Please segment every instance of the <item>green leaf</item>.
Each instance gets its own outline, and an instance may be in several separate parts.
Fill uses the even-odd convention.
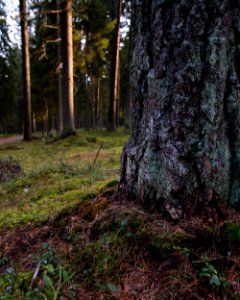
[[[108,287],[104,284],[96,284],[97,287],[101,290],[106,290],[107,288]]]
[[[52,264],[48,264],[47,266],[46,264],[46,269],[48,273],[53,274],[55,273],[55,270],[53,265]]]
[[[126,235],[127,238],[133,237],[131,236],[133,235],[132,232],[127,232]]]
[[[199,275],[200,278],[205,277],[210,277],[210,276],[209,272],[200,272]]]
[[[125,230],[127,225],[128,225],[128,220],[126,217],[121,223],[121,230]]]
[[[115,293],[117,291],[117,287],[111,283],[107,283],[106,285],[109,290],[113,293]]]
[[[52,279],[48,276],[45,274],[43,277],[43,279],[46,285],[46,288],[52,288],[53,289],[54,288]]]
[[[209,271],[209,268],[205,267],[201,269],[201,272],[204,272],[209,273],[210,269]]]
[[[63,275],[63,279],[65,282],[69,280],[70,278],[70,273],[65,270],[63,270],[62,275]]]
[[[49,244],[47,243],[43,243],[41,246],[41,250],[45,250],[49,248]]]
[[[211,285],[221,286],[219,285],[221,284],[219,279],[217,275],[213,274],[215,275],[212,275],[210,281],[209,281]]]
[[[210,264],[208,266],[209,272],[214,273],[216,274],[217,272],[214,266]]]

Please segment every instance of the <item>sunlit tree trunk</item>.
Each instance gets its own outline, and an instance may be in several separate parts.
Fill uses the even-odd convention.
[[[108,126],[109,130],[113,130],[116,128],[117,124],[117,101],[118,93],[119,71],[119,60],[120,38],[120,22],[122,7],[122,0],[115,0],[114,7],[114,19],[116,19],[116,24],[114,30],[113,37],[111,43],[112,51],[112,55],[110,79],[110,95],[109,116],[109,124]]]
[[[26,0],[20,0],[20,14],[21,18],[20,19],[21,27],[22,49],[22,66],[23,86],[24,108],[24,140],[31,140],[32,136],[32,132],[31,99],[31,91],[30,68],[29,48],[28,33],[27,15],[26,4]]]
[[[135,197],[148,208],[165,210],[174,218],[181,218],[189,211],[197,211],[201,208],[217,207],[219,201],[223,200],[233,206],[239,207],[240,199],[240,42],[240,1],[217,0],[189,1],[182,0],[168,1],[147,0],[143,1],[134,0],[133,4],[132,33],[133,46],[130,70],[133,93],[133,135],[123,150],[120,189]]]
[[[62,99],[63,121],[63,130],[61,136],[64,137],[74,134],[76,134],[74,120],[74,104],[73,81],[73,53],[72,30],[72,0],[65,0],[61,2],[61,19],[60,17],[61,23],[61,49],[62,71]]]
[[[57,73],[58,79],[58,123],[58,132],[61,134],[63,130],[63,118],[62,99],[62,72],[61,53],[61,46],[59,43],[57,48],[58,62],[58,75]],[[61,37],[60,18],[60,0],[57,0],[57,12],[58,10],[57,17],[57,25],[58,29],[57,35],[58,33],[58,39],[62,38]]]

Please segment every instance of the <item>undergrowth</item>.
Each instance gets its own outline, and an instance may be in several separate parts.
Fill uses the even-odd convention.
[[[10,147],[2,146],[0,151],[4,159],[10,156],[21,165],[23,172],[7,183],[1,183],[0,189],[0,300],[7,300],[99,300],[136,300],[240,300],[240,218],[238,212],[223,207],[225,220],[213,225],[194,218],[177,223],[165,218],[159,214],[151,214],[143,210],[140,205],[116,197],[119,168],[119,160],[122,146],[127,137],[125,133],[120,134],[100,132],[79,132],[77,136],[62,140],[47,140],[37,139],[30,143],[19,143]],[[96,155],[103,142],[103,145],[95,164]]]

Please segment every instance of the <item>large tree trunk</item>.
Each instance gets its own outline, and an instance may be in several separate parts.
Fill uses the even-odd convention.
[[[22,49],[22,66],[23,86],[24,108],[24,140],[31,140],[32,136],[32,127],[31,104],[31,91],[30,68],[29,47],[28,34],[27,13],[26,4],[26,0],[20,0],[20,19],[21,27]]]
[[[133,89],[133,135],[122,153],[122,162],[120,190],[125,190],[149,207],[157,207],[165,209],[175,218],[180,218],[196,202],[208,203],[222,198],[231,205],[239,207],[240,193],[240,67],[240,2],[225,0],[190,0],[168,0],[162,1],[152,0],[138,1],[133,2],[133,49],[130,70]]]
[[[117,126],[117,101],[118,93],[119,71],[119,60],[120,38],[120,22],[122,7],[122,0],[114,0],[114,19],[116,20],[116,24],[114,30],[113,37],[111,42],[112,50],[112,55],[110,81],[110,93],[109,114],[109,122],[108,126],[109,130],[114,130]]]
[[[61,2],[61,8],[62,10],[60,19],[61,23],[61,48],[62,70],[62,100],[63,122],[63,130],[61,136],[65,137],[76,133],[75,129],[74,118],[74,105],[73,82],[73,62],[72,27],[72,0],[65,0]]]

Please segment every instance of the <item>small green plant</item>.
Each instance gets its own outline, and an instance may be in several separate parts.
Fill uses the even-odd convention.
[[[181,254],[188,257],[191,253],[191,250],[188,248],[187,247],[173,246],[173,249],[180,253]]]
[[[199,277],[204,278],[208,278],[209,282],[211,285],[220,286],[221,284],[221,278],[219,276],[217,271],[214,266],[207,261],[205,261],[204,267],[202,267],[201,271],[199,273]]]
[[[31,272],[24,272],[26,273],[19,272],[19,273],[15,271],[12,267],[10,267],[6,269],[5,274],[1,275],[0,278],[0,299],[3,300],[13,300],[22,298],[22,296],[27,292],[30,282],[32,274]],[[31,298],[23,298],[24,300],[26,299],[27,300]]]
[[[17,272],[11,267],[7,268],[5,274],[0,277],[0,300],[14,300],[18,299],[27,300],[57,300],[61,296],[63,288],[68,284],[75,274],[67,270],[67,266],[63,266],[59,263],[54,251],[49,244],[46,243],[42,245],[40,258],[36,268],[35,272],[27,272],[23,273],[21,272]]]
[[[52,265],[56,265],[58,264],[58,260],[55,251],[52,246],[48,243],[44,243],[41,245],[40,252],[40,253],[36,255],[34,255],[36,260],[42,264],[47,265],[51,264]]]
[[[96,284],[97,287],[101,290],[107,290],[113,293],[115,293],[117,291],[117,287],[113,284],[111,283],[107,283],[105,284]]]
[[[3,256],[1,257],[0,258],[0,266],[3,266],[7,264],[9,260],[7,256]]]
[[[61,292],[64,286],[69,283],[69,282],[72,278],[74,275],[74,273],[71,273],[67,271],[64,267],[60,265],[55,268],[52,264],[48,264],[44,266],[43,276],[38,285],[42,288],[42,294],[44,295],[44,299],[48,299],[57,300],[61,294]]]

